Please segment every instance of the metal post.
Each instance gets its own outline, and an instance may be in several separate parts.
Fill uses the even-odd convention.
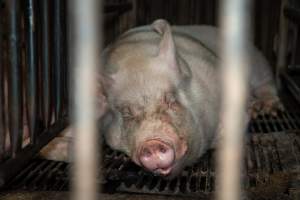
[[[241,198],[241,173],[243,153],[242,147],[243,141],[243,135],[245,132],[247,119],[246,118],[246,107],[248,71],[248,61],[247,52],[245,48],[245,39],[249,37],[249,27],[247,27],[249,23],[249,15],[251,10],[250,1],[244,0],[224,0],[221,5],[220,12],[220,16],[219,20],[221,25],[221,63],[223,79],[223,97],[221,118],[222,126],[220,127],[221,141],[218,152],[217,181],[217,198],[220,200],[236,200]]]
[[[277,85],[280,89],[281,85],[280,80],[280,77],[279,77],[282,71],[287,67],[286,64],[286,59],[287,45],[288,27],[288,21],[285,16],[284,13],[284,9],[287,4],[288,4],[288,0],[282,0],[281,3],[280,17],[279,28],[279,44],[277,60],[276,71],[276,81]]]
[[[101,1],[97,0],[87,0],[85,1],[79,0],[69,1],[69,14],[71,14],[70,21],[71,26],[70,28],[71,40],[69,48],[71,51],[70,61],[72,62],[69,66],[75,68],[69,69],[72,71],[73,75],[70,86],[74,85],[74,95],[72,95],[74,110],[74,117],[73,117],[75,137],[74,146],[74,160],[73,173],[74,177],[73,186],[73,199],[80,200],[95,200],[98,189],[97,181],[99,170],[100,168],[97,167],[100,150],[98,142],[99,139],[96,133],[96,111],[95,107],[96,87],[96,79],[97,69],[100,65],[99,54],[100,56],[100,46],[101,32],[99,28],[100,24],[100,16],[101,11],[100,6]]]
[[[9,117],[9,127],[13,158],[16,154],[21,148],[22,140],[22,107],[21,109],[22,104],[21,77],[20,54],[21,56],[20,49],[19,33],[20,9],[19,0],[12,0],[7,2],[8,9],[9,15],[9,27],[10,31],[9,32],[9,62],[10,64],[8,76],[8,95]]]
[[[0,52],[0,162],[2,161],[4,155],[5,147],[5,128],[4,123],[5,125],[4,118],[4,73],[3,56],[3,43],[2,26],[2,22],[0,19],[0,50],[1,54]]]
[[[27,0],[26,3],[25,21],[26,23],[26,43],[27,65],[26,83],[27,87],[27,103],[28,107],[27,111],[30,140],[31,144],[34,144],[36,139],[35,133],[36,131],[36,123],[37,107],[37,103],[36,99],[37,95],[37,60],[36,47],[37,49],[36,42],[36,31],[35,8],[36,8],[33,0]]]
[[[55,79],[54,84],[54,91],[55,93],[54,98],[55,112],[56,120],[61,114],[62,98],[62,64],[62,57],[61,59],[63,47],[62,46],[62,38],[61,9],[61,0],[54,0],[53,3],[54,10],[53,15],[54,13],[53,20],[54,24],[53,29],[53,62]]]
[[[41,19],[42,35],[42,80],[43,86],[42,90],[43,98],[42,107],[45,126],[48,127],[50,119],[50,67],[49,46],[49,19],[48,4],[48,0],[42,0],[41,3],[42,21]]]

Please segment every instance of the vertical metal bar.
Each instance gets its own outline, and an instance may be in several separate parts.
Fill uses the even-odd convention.
[[[0,55],[0,163],[3,158],[5,149],[5,134],[4,117],[4,73],[3,56],[3,43],[2,26],[2,21],[0,21],[0,51],[1,52]]]
[[[281,77],[279,77],[282,71],[287,67],[286,64],[286,59],[287,45],[288,27],[288,21],[285,16],[284,13],[284,9],[287,4],[288,4],[288,0],[282,0],[281,3],[280,17],[279,28],[279,46],[277,58],[276,73],[276,83],[277,83],[279,87],[281,87],[281,83],[279,82],[280,78]]]
[[[63,0],[63,2],[61,6],[62,12],[62,34],[63,32],[62,39],[63,45],[62,67],[61,71],[62,75],[62,99],[62,110],[63,114],[69,113],[68,112],[68,106],[66,105],[69,105],[68,100],[69,95],[68,94],[68,70],[67,63],[68,65],[67,59],[68,61],[68,49],[67,40],[68,32],[67,25],[68,21],[67,16],[68,18],[67,9],[67,0]]]
[[[297,63],[297,49],[298,45],[296,45],[300,42],[298,42],[299,38],[298,39],[299,33],[299,26],[297,24],[293,24],[292,28],[293,27],[294,34],[293,37],[294,35],[292,42],[292,54],[291,63],[289,64],[294,65],[298,64]]]
[[[101,12],[100,7],[101,1],[97,0],[87,0],[85,1],[79,0],[69,1],[69,11],[71,15],[70,19],[72,38],[74,41],[70,42],[69,48],[71,50],[71,62],[74,61],[70,66],[75,67],[72,71],[73,74],[70,86],[74,85],[74,95],[72,95],[74,110],[74,130],[75,134],[74,149],[74,162],[73,173],[74,177],[73,188],[73,198],[77,200],[95,200],[98,187],[97,182],[98,172],[100,168],[97,167],[99,155],[97,155],[101,149],[98,144],[98,140],[96,132],[96,119],[95,100],[94,100],[96,93],[96,77],[97,69],[100,65],[99,54],[100,56],[100,46],[101,32],[99,28],[100,24],[100,14]]]
[[[10,25],[9,26],[10,33],[9,38],[9,62],[10,62],[8,86],[8,95],[9,117],[9,127],[13,157],[21,149],[22,139],[22,110],[21,106],[22,106],[21,75],[20,56],[21,56],[20,49],[19,32],[20,25],[19,27],[20,15],[20,5],[18,0],[10,0],[12,1],[7,1],[9,21]]]
[[[33,0],[27,0],[26,3],[25,21],[26,37],[27,70],[26,77],[26,82],[27,106],[28,104],[27,114],[29,130],[30,140],[31,144],[35,144],[36,135],[35,137],[36,129],[37,106],[37,99],[36,101],[37,93],[37,54],[36,47],[37,49],[36,42],[36,29],[35,10],[36,8]]]
[[[54,0],[53,3],[53,9],[54,13],[53,19],[54,23],[53,30],[53,59],[54,63],[53,64],[54,68],[55,82],[54,93],[55,91],[54,100],[55,110],[55,114],[56,120],[60,115],[61,111],[61,107],[62,101],[61,102],[62,92],[62,63],[62,59],[61,59],[63,47],[62,49],[62,34],[61,13],[61,0]]]
[[[42,30],[42,77],[43,89],[42,87],[43,95],[43,101],[42,103],[44,122],[47,128],[48,124],[49,126],[50,116],[50,68],[49,47],[49,21],[48,4],[48,0],[42,0],[41,4],[42,10],[41,8],[42,14],[42,18],[41,22]]]
[[[245,39],[249,37],[248,21],[249,19],[251,5],[250,1],[244,0],[225,0],[221,2],[219,21],[221,25],[221,61],[222,77],[223,97],[221,117],[222,124],[220,128],[220,132],[222,140],[218,152],[218,161],[217,170],[218,174],[217,178],[217,199],[222,200],[234,200],[241,199],[241,174],[243,151],[243,135],[246,130],[246,100],[248,92],[247,90],[248,74],[248,61],[247,52],[245,46]]]

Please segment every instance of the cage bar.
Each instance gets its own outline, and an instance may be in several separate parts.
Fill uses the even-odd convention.
[[[218,151],[217,174],[217,199],[222,200],[236,200],[240,199],[242,194],[241,189],[241,178],[243,151],[243,136],[246,129],[245,125],[247,120],[245,111],[247,95],[248,70],[249,66],[248,62],[247,51],[245,47],[246,38],[249,38],[249,19],[251,5],[250,1],[232,0],[222,1],[219,12],[219,16],[221,31],[221,63],[223,87],[223,98],[221,116],[221,125],[220,129],[221,139]]]
[[[100,52],[101,30],[99,27],[101,23],[100,12],[101,1],[97,0],[88,0],[84,1],[78,0],[73,1],[68,1],[69,5],[71,39],[72,40],[69,45],[71,52],[70,66],[72,66],[72,78],[70,86],[74,85],[74,88],[70,88],[72,94],[74,113],[73,119],[75,140],[74,141],[74,164],[72,172],[73,172],[73,189],[72,198],[78,200],[96,200],[97,193],[99,186],[97,183],[97,177],[101,168],[97,167],[100,150],[98,140],[101,139],[97,137],[96,115],[97,109],[95,104],[96,92],[101,92],[96,90],[97,83],[96,80],[97,68],[99,69],[100,63],[99,58]]]
[[[21,149],[23,128],[22,125],[22,97],[21,76],[20,57],[21,59],[19,32],[20,34],[20,2],[17,0],[13,0],[7,2],[9,22],[9,29],[10,33],[9,38],[9,62],[10,66],[8,72],[8,95],[9,117],[9,126],[10,138],[13,158],[16,154]]]
[[[5,146],[5,131],[4,110],[4,71],[3,58],[3,54],[4,53],[0,54],[0,162],[1,162],[4,156]],[[3,52],[3,39],[1,34],[0,37],[0,52]],[[2,28],[1,26],[2,24],[0,21],[0,33]]]
[[[62,44],[62,33],[61,12],[61,0],[54,0],[53,3],[53,21],[54,25],[53,30],[53,55],[54,79],[54,101],[53,101],[55,108],[55,112],[56,120],[60,115],[61,117],[62,97],[62,76],[63,74],[61,73],[62,69],[62,57],[61,59],[63,47],[61,46]]]
[[[27,64],[26,81],[27,107],[27,114],[29,130],[30,140],[31,144],[35,144],[36,136],[36,131],[37,109],[37,58],[36,29],[36,25],[35,12],[36,6],[33,0],[26,0],[25,21],[26,27],[25,25],[26,35],[26,46]]]
[[[44,123],[46,127],[48,127],[50,119],[50,67],[50,51],[49,47],[50,47],[49,43],[50,39],[49,32],[49,9],[48,0],[42,0],[41,2],[40,0],[41,6],[41,16],[42,42],[42,92],[43,96],[42,101],[42,110]]]

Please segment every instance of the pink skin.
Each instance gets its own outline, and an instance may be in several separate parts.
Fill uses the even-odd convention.
[[[149,170],[159,174],[166,175],[170,173],[172,169],[173,164],[175,160],[175,153],[174,149],[171,145],[157,139],[150,139],[152,140],[145,141],[140,149],[139,158],[139,160],[142,166]]]
[[[137,164],[143,167],[147,170],[160,175],[166,176],[171,174],[173,169],[179,159],[180,159],[184,156],[187,150],[187,146],[186,141],[183,137],[179,137],[175,132],[173,128],[165,123],[163,123],[157,128],[161,131],[154,131],[157,133],[162,133],[160,134],[156,134],[146,138],[140,138],[137,142],[137,147],[132,157],[133,161]]]

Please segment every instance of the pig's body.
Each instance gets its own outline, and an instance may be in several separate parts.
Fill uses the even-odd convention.
[[[209,26],[175,26],[171,28],[165,20],[157,20],[150,26],[139,27],[131,30],[122,35],[117,41],[106,48],[102,56],[104,63],[104,68],[101,77],[101,85],[105,95],[100,95],[102,102],[101,110],[105,110],[105,114],[101,120],[102,129],[106,142],[111,148],[124,152],[137,164],[155,173],[170,177],[177,175],[184,167],[193,163],[205,153],[212,145],[217,137],[218,129],[223,126],[219,123],[220,101],[221,89],[218,49],[218,43],[217,29]],[[248,46],[251,60],[250,81],[251,101],[250,106],[267,107],[266,112],[280,104],[278,98],[269,64],[259,51],[249,43]]]
[[[105,50],[104,55],[105,60],[104,67],[104,74],[112,79],[111,86],[107,90],[109,109],[108,113],[104,119],[104,130],[106,142],[114,149],[122,151],[129,155],[134,162],[153,172],[172,177],[178,173],[184,167],[193,163],[209,149],[217,137],[218,128],[222,126],[219,121],[221,85],[220,80],[220,70],[218,66],[219,58],[217,51],[219,42],[216,28],[208,26],[175,26],[171,28],[165,20],[157,20],[150,26],[139,27],[131,30],[122,35],[119,39]],[[269,64],[259,51],[249,43],[247,47],[249,51],[251,60],[250,81],[251,101],[249,105],[256,105],[269,107],[267,112],[280,102],[278,98]],[[171,107],[166,109],[164,114],[158,113],[154,110],[158,110],[165,104],[164,100],[167,93],[172,93],[176,102],[175,107],[179,108],[177,112]],[[164,151],[158,150],[161,145]]]
[[[272,98],[276,98],[276,103],[279,103],[277,92],[274,81],[273,73],[271,71],[271,67],[266,59],[263,55],[251,42],[247,41],[246,45],[248,53],[250,64],[249,84],[250,94],[250,100],[249,98],[250,103],[255,103],[252,101],[256,101],[264,100],[265,96],[265,90],[267,90],[267,94],[271,96]],[[205,25],[199,26],[174,26],[172,30],[183,32],[197,38],[210,50],[214,52],[217,56],[220,55],[218,51],[219,50],[220,38],[218,29],[216,27]]]

